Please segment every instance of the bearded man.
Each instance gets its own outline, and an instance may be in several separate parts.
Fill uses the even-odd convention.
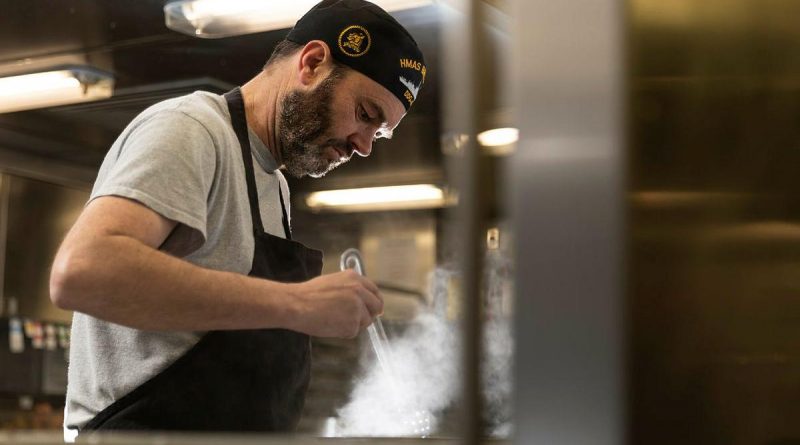
[[[220,96],[202,91],[156,104],[137,116],[119,136],[102,164],[89,202],[57,252],[51,276],[51,297],[57,306],[74,311],[65,422],[65,439],[94,430],[291,431],[298,423],[309,379],[309,336],[353,338],[383,312],[382,296],[374,283],[352,271],[321,275],[322,254],[291,239],[288,188],[280,167],[297,177],[320,177],[355,155],[369,156],[374,138],[389,137],[411,105],[425,76],[423,56],[410,34],[381,8],[362,0],[324,0],[302,17],[275,50],[262,71],[243,86]]]

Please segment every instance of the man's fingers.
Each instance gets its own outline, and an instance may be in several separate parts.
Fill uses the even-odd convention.
[[[375,295],[382,300],[382,298],[380,295],[380,291],[378,287],[374,282],[367,278],[362,276],[360,276],[362,280],[362,283],[364,286],[366,288]]]
[[[360,323],[360,331],[362,331],[372,324],[375,318],[369,311],[366,305],[364,305],[361,312]]]
[[[371,317],[379,316],[383,311],[383,300],[378,296],[365,288],[360,294],[362,300]]]
[[[355,275],[358,281],[359,287],[357,291],[359,296],[363,301],[372,317],[373,317],[383,314],[383,298],[377,285],[366,277],[359,275]]]
[[[373,323],[376,317],[383,313],[384,302],[378,287],[374,282],[352,270],[345,270],[337,273],[326,275],[310,280],[305,285],[311,289],[307,293],[316,305],[311,306],[318,309],[314,314],[319,317],[333,318],[332,323],[339,330],[334,334],[322,334],[351,338]]]

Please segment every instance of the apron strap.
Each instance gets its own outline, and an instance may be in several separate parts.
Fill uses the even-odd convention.
[[[292,235],[291,228],[288,218],[288,216],[284,202],[284,198],[283,195],[281,182],[279,180],[278,185],[278,190],[279,198],[282,210],[282,220],[283,226],[285,233],[285,237],[290,240],[292,239]]]
[[[237,136],[241,149],[245,172],[247,186],[248,198],[250,204],[251,214],[254,231],[261,233],[265,232],[261,218],[257,189],[255,178],[250,144],[247,127],[246,116],[243,99],[240,88],[237,87],[232,90],[224,94],[228,107],[231,118],[232,126]],[[286,239],[292,239],[290,226],[281,188],[280,181],[278,181],[278,191],[282,214],[282,221]]]

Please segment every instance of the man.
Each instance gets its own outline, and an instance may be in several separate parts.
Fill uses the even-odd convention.
[[[297,425],[309,379],[309,336],[353,338],[382,312],[383,301],[375,284],[351,271],[321,276],[321,253],[291,240],[287,185],[278,167],[283,166],[291,175],[319,177],[356,154],[369,156],[374,138],[389,137],[415,99],[425,75],[424,59],[411,35],[383,10],[363,0],[324,0],[301,18],[273,53],[263,71],[242,87],[221,96],[200,92],[156,104],[134,119],[113,145],[100,170],[90,200],[58,251],[51,275],[51,297],[58,306],[75,311],[65,418],[65,438],[90,430],[137,430],[290,431]]]

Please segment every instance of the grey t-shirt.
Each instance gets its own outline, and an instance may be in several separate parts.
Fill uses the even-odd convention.
[[[251,270],[254,247],[251,218],[240,146],[232,127],[225,99],[221,96],[204,92],[196,93],[165,101],[150,107],[134,119],[113,144],[100,169],[90,200],[109,195],[131,198],[179,224],[159,249],[203,267],[246,274]],[[167,367],[197,342],[203,332],[152,332],[133,329],[76,312],[73,317],[64,428],[66,440],[74,439],[79,429],[106,407]],[[288,186],[266,145],[249,129],[263,228],[270,234],[285,237],[278,193],[282,193],[289,213]]]

